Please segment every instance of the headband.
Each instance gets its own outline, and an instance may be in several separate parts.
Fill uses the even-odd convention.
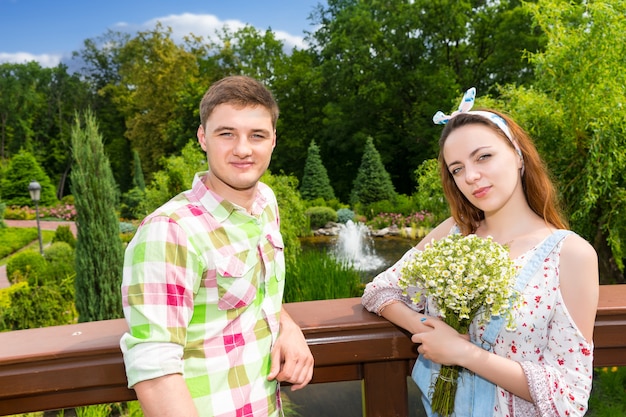
[[[466,91],[459,106],[458,110],[449,115],[445,115],[443,112],[439,111],[433,116],[433,122],[440,125],[448,123],[448,121],[457,115],[463,113],[480,116],[494,123],[505,135],[509,140],[522,160],[523,160],[522,153],[516,141],[514,140],[505,120],[500,116],[494,113],[486,111],[470,111],[474,104],[476,93],[475,86]],[[524,171],[524,167],[522,165],[522,175]]]

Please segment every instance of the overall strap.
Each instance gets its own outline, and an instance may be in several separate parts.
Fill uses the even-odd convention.
[[[541,246],[537,248],[532,258],[527,261],[518,274],[516,282],[514,287],[516,291],[520,292],[524,289],[531,278],[541,266],[546,258],[559,242],[572,232],[568,230],[557,230],[546,239]],[[491,350],[496,338],[500,332],[504,324],[504,319],[500,316],[491,318],[481,338],[482,348],[489,347],[485,350]]]

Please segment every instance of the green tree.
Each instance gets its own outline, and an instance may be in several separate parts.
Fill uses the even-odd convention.
[[[193,178],[195,173],[206,170],[207,166],[207,161],[205,155],[195,140],[190,140],[182,150],[180,155],[173,155],[165,159],[162,164],[163,168],[155,173],[149,186],[146,188],[143,200],[139,204],[136,214],[140,217],[145,216],[159,207],[173,197],[181,192],[191,188]]]
[[[87,84],[92,94],[92,108],[97,118],[101,134],[106,138],[105,151],[109,157],[112,170],[121,192],[125,192],[132,187],[132,152],[130,141],[125,136],[126,126],[125,115],[115,101],[115,91],[107,86],[118,85],[123,81],[120,72],[121,60],[120,56],[123,46],[131,39],[131,34],[109,30],[105,34],[97,38],[85,40],[82,49],[74,53],[74,57],[82,64],[80,73]]]
[[[270,87],[276,75],[274,70],[279,63],[287,58],[282,41],[276,38],[275,34],[270,29],[262,31],[248,25],[233,32],[227,25],[217,32],[216,41],[209,40],[206,45],[207,56],[201,57],[211,62],[207,68],[220,67],[220,76],[235,74],[247,75],[255,78]]]
[[[133,151],[133,186],[138,188],[144,192],[146,186],[142,168],[141,165],[141,161],[139,155],[136,151]]]
[[[122,194],[120,208],[120,217],[126,219],[137,219],[142,217],[146,214],[141,207],[144,203],[146,198],[146,186],[141,165],[139,154],[135,151],[133,151],[133,188]]]
[[[32,180],[36,180],[42,186],[39,205],[46,206],[54,205],[57,201],[55,188],[50,179],[38,163],[34,156],[30,153],[25,151],[21,151],[11,158],[4,177],[1,182],[0,187],[0,194],[5,205],[29,206],[33,205],[28,188],[29,184]]]
[[[396,193],[388,172],[387,172],[371,137],[367,137],[361,163],[354,181],[351,199],[352,204],[358,204],[366,205],[383,200],[392,200],[396,197]]]
[[[276,63],[271,88],[274,95],[280,104],[281,112],[277,125],[278,144],[274,151],[270,168],[275,172],[288,172],[299,178],[303,178],[304,170],[303,162],[306,158],[309,142],[309,138],[314,137],[315,128],[323,125],[323,116],[320,111],[324,99],[321,97],[323,90],[321,86],[322,80],[319,71],[315,71],[315,54],[311,51],[294,49],[290,55]]]
[[[626,101],[626,74],[623,70],[626,64],[626,0],[614,0],[603,2],[564,2],[553,0],[542,0],[528,6],[536,22],[545,31],[548,41],[546,52],[530,55],[538,79],[531,88],[508,88],[503,90],[502,107],[508,106],[511,112],[523,126],[528,126],[558,183],[572,228],[592,243],[599,254],[601,282],[605,283],[624,282],[623,268],[624,248],[622,242],[626,241],[626,225],[622,215],[626,210],[626,114],[622,110]]]
[[[161,158],[173,154],[184,146],[190,138],[195,136],[198,123],[190,124],[180,122],[195,114],[187,109],[186,102],[181,105],[181,97],[186,97],[190,88],[195,95],[195,79],[198,73],[198,67],[195,56],[181,46],[176,44],[172,38],[170,28],[164,29],[160,23],[153,30],[140,32],[121,46],[118,52],[120,83],[108,84],[102,90],[112,94],[112,99],[124,116],[127,130],[125,134],[133,148],[139,153],[146,178],[151,179],[154,172],[160,168]]]
[[[26,64],[20,64],[4,63],[0,64],[0,107],[0,158],[3,160],[22,149],[33,151],[32,139],[35,135],[36,124],[35,120],[44,107],[45,101],[40,88],[42,80],[41,74],[44,70],[38,63],[32,61]]]
[[[0,98],[0,153],[3,158],[9,158],[22,150],[29,151],[56,185],[57,198],[60,199],[65,193],[65,184],[70,165],[69,148],[69,128],[75,109],[89,107],[91,96],[86,84],[77,73],[68,73],[68,66],[61,64],[52,68],[43,68],[35,61],[24,64],[0,64],[0,90],[3,94]]]
[[[311,87],[315,96],[306,114],[310,126],[304,131],[291,131],[288,125],[281,133],[289,141],[300,141],[304,138],[316,137],[336,194],[344,200],[350,192],[351,180],[344,172],[357,171],[358,155],[353,151],[360,148],[363,136],[371,136],[377,138],[381,157],[398,191],[407,194],[414,189],[414,177],[410,175],[421,161],[435,156],[439,129],[432,124],[432,115],[446,102],[456,100],[459,90],[475,85],[482,92],[490,91],[496,85],[508,82],[527,82],[534,77],[533,68],[523,57],[526,52],[542,50],[543,36],[540,30],[531,30],[531,17],[524,13],[519,1],[486,2],[477,0],[410,1],[400,0],[328,0],[325,5],[319,5],[313,17],[318,29],[309,37],[312,65],[308,72],[300,67],[293,83],[280,80],[279,98],[284,114],[304,114],[298,100],[310,103]],[[300,160],[304,160],[304,147],[293,147]],[[309,82],[301,86],[293,85],[301,80]],[[276,166],[284,166],[279,158]],[[303,129],[298,123],[293,129]],[[283,101],[287,93],[291,99]]]
[[[335,198],[334,191],[331,185],[326,169],[323,164],[317,144],[312,140],[309,146],[308,153],[304,169],[304,173],[300,190],[301,195],[304,200],[313,200],[321,198],[327,201],[331,200]]]
[[[71,126],[73,122],[74,114],[77,109],[89,108],[91,104],[91,96],[86,83],[82,81],[78,73],[69,73],[66,65],[60,64],[56,67],[43,70],[41,91],[46,102],[46,111],[41,113],[35,122],[34,153],[46,171],[56,182],[57,198],[61,199],[69,191],[66,184],[71,166]]]
[[[425,211],[433,215],[433,223],[437,224],[444,220],[450,216],[450,209],[445,197],[441,180],[439,165],[437,159],[430,159],[424,161],[415,172],[417,187],[416,191],[414,195],[416,204],[420,211]]]
[[[118,318],[122,315],[120,290],[123,259],[123,248],[119,233],[119,222],[116,214],[117,192],[108,159],[104,153],[102,138],[99,133],[95,116],[90,112],[85,112],[83,125],[78,114],[72,132],[72,148],[73,166],[71,174],[71,189],[74,196],[77,213],[78,234],[75,248],[76,264],[76,306],[81,322]]]

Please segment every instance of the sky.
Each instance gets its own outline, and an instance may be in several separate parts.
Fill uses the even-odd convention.
[[[313,32],[315,28],[308,18],[318,3],[326,3],[322,0],[109,0],[104,1],[80,0],[0,0],[0,62],[22,63],[35,60],[45,67],[53,67],[71,58],[72,52],[81,50],[86,39],[96,39],[110,30],[134,33],[138,31],[153,29],[158,21],[173,29],[173,39],[180,40],[185,35],[191,33],[201,36],[209,36],[226,23],[233,31],[248,24],[260,30],[270,29],[288,46],[304,46],[305,31]]]

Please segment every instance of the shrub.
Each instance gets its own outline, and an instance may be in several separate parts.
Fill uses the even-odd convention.
[[[308,207],[325,206],[329,206],[324,198],[320,197],[317,198],[309,200],[304,200],[305,206]]]
[[[381,229],[393,226],[402,227],[404,221],[402,215],[398,213],[393,213],[381,212],[366,223],[373,229]]]
[[[396,213],[395,206],[390,200],[382,200],[359,206],[359,212],[363,214],[370,220],[371,220],[380,213]]]
[[[142,204],[146,197],[146,191],[141,189],[138,187],[134,187],[124,194],[122,195],[120,207],[120,217],[126,219],[140,219],[144,217],[148,214]]]
[[[12,284],[24,281],[38,280],[40,276],[44,273],[47,266],[44,257],[39,252],[31,250],[25,250],[10,258],[7,264],[6,269],[8,281]]]
[[[69,277],[73,277],[75,274],[74,250],[68,243],[59,241],[53,244],[44,250],[46,265],[46,269],[42,271],[39,281],[38,279],[39,285],[45,285],[58,284],[63,280]],[[29,285],[34,286],[36,282],[32,282],[29,278]]]
[[[22,207],[13,205],[6,208],[5,215],[4,219],[15,220],[35,220],[36,216],[35,209],[27,206]]]
[[[120,238],[125,247],[130,242],[134,236],[136,231],[136,227],[132,223],[124,222],[120,222],[119,226],[120,228]]]
[[[414,197],[403,194],[398,194],[393,201],[395,207],[393,211],[397,213],[400,213],[405,216],[408,216],[416,212],[423,210],[423,208],[418,205]]]
[[[275,194],[278,204],[281,223],[280,228],[285,248],[285,258],[286,268],[289,269],[295,262],[301,250],[299,237],[304,236],[310,233],[310,229],[307,216],[305,214],[305,205],[297,191],[298,181],[295,176],[287,175],[273,175],[269,170],[264,173],[261,181],[271,187]]]
[[[417,190],[414,196],[419,209],[432,214],[433,218],[433,223],[437,224],[444,220],[450,216],[450,209],[444,194],[442,183],[440,177],[439,168],[437,159],[424,160],[415,172],[415,176],[417,183]]]
[[[317,229],[325,226],[329,222],[335,222],[338,220],[337,216],[337,212],[333,209],[329,207],[324,207],[317,206],[308,208],[305,213],[310,220],[310,227],[313,229]]]
[[[349,208],[350,206],[346,204],[342,203],[336,198],[333,199],[329,200],[327,200],[324,205],[325,205],[334,209],[334,210],[338,210],[342,208]]]
[[[65,205],[69,205],[74,206],[75,204],[75,200],[74,196],[70,194],[71,195],[67,195],[61,198],[61,204]]]
[[[131,233],[135,232],[136,228],[132,223],[124,222],[120,222],[119,225],[119,232],[122,233]]]
[[[57,242],[64,242],[68,244],[72,249],[75,248],[76,240],[69,226],[58,226],[52,239],[51,243],[53,244]]]
[[[11,294],[19,290],[24,286],[28,286],[28,282],[20,282],[6,288],[0,289],[0,317],[2,316],[2,312],[7,310],[10,306],[10,300]],[[2,330],[2,327],[0,323],[0,330]]]
[[[9,294],[10,306],[0,312],[0,330],[17,330],[70,324],[75,322],[76,314],[73,302],[73,280],[67,279],[62,282],[60,286],[44,286],[34,287],[24,284]]]
[[[355,214],[353,211],[347,208],[342,208],[338,210],[337,211],[337,221],[340,223],[344,223],[344,224],[351,220],[354,220]]]

